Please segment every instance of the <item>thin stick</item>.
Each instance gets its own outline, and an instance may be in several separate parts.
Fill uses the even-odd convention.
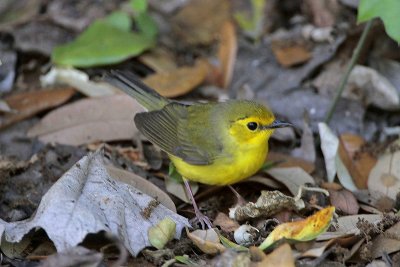
[[[360,38],[354,51],[351,59],[348,65],[345,73],[340,83],[338,88],[337,88],[335,97],[325,118],[325,123],[329,124],[330,120],[331,120],[336,107],[338,101],[341,96],[347,82],[350,74],[359,57],[366,40],[366,38],[371,28],[372,24],[372,20],[371,20],[367,22],[367,23]]]

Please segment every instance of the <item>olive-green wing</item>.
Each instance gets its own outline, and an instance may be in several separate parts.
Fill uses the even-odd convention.
[[[218,150],[214,149],[209,149],[214,141],[211,135],[205,131],[204,125],[193,125],[197,123],[190,120],[194,117],[190,113],[192,107],[177,103],[171,103],[160,110],[148,112],[140,113],[135,116],[135,123],[140,132],[144,134],[150,141],[158,146],[163,150],[168,153],[178,157],[190,164],[197,165],[207,165],[212,164],[216,154],[218,154]],[[205,114],[199,113],[200,116]]]

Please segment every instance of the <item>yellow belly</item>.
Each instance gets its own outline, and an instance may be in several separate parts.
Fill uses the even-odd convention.
[[[268,150],[268,144],[265,142],[262,144],[250,147],[244,147],[240,148],[236,147],[235,151],[230,158],[222,158],[216,159],[211,165],[201,165],[201,166],[189,164],[177,157],[170,155],[170,157],[178,172],[184,177],[189,180],[211,185],[225,185],[232,184],[249,177],[257,172],[261,167],[265,161]]]

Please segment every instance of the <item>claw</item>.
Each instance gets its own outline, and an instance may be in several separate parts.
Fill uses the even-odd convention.
[[[209,229],[213,228],[210,219],[200,211],[195,200],[189,183],[187,179],[183,178],[184,183],[188,194],[192,202],[196,217],[190,220],[191,224],[192,224],[199,222],[203,230],[204,229],[206,224]]]

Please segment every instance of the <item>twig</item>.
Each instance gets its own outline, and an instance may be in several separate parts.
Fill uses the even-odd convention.
[[[345,73],[336,91],[336,93],[335,97],[325,118],[325,123],[329,124],[335,110],[338,101],[347,83],[350,74],[359,57],[363,47],[365,43],[366,38],[371,28],[372,24],[372,20],[371,20],[367,22],[367,23],[358,42],[351,59],[348,65]]]

